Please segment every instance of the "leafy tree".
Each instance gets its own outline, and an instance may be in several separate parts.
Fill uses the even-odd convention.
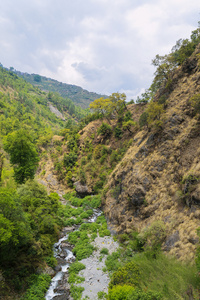
[[[10,161],[14,168],[14,177],[16,182],[22,184],[20,183],[24,183],[28,178],[33,179],[37,168],[39,159],[38,154],[34,145],[31,140],[31,138],[27,132],[23,129],[18,130],[8,135],[6,139],[4,144],[4,148],[10,155]]]
[[[106,99],[102,97],[97,99],[93,102],[90,105],[90,109],[92,109],[95,113],[102,114],[107,120],[109,124],[110,122],[110,117],[116,117],[117,115],[118,119],[122,114],[123,116],[124,111],[127,110],[126,103],[126,95],[123,93],[112,93],[112,95],[108,98],[106,98]]]
[[[95,112],[99,114],[102,114],[108,121],[110,123],[109,117],[111,112],[111,107],[110,109],[111,104],[109,99],[108,98],[106,99],[102,97],[100,98],[99,98],[93,101],[90,105],[90,109],[91,109]]]
[[[126,110],[127,110],[126,103],[126,97],[125,93],[111,93],[113,94],[109,97],[111,104],[111,109],[117,113],[118,115],[123,113],[125,109]]]

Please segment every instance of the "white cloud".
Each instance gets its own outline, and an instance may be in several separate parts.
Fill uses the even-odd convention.
[[[129,98],[139,93],[150,86],[154,69],[151,65],[151,61],[157,53],[162,54],[168,53],[179,38],[186,38],[190,36],[191,31],[197,27],[200,9],[199,0],[190,1],[186,0],[142,0],[138,1],[126,0],[76,0],[72,1],[60,0],[32,0],[28,1],[22,0],[8,0],[0,2],[0,33],[1,37],[0,62],[7,67],[12,66],[22,71],[37,73],[69,83],[79,85],[91,91],[109,94],[116,91],[126,91]]]

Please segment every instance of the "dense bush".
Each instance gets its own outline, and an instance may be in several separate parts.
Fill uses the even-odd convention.
[[[140,280],[140,273],[138,265],[133,261],[127,263],[122,267],[118,268],[118,270],[112,274],[111,280],[109,284],[109,288],[113,288],[113,286],[127,284],[127,285],[136,286],[136,288],[139,284]]]
[[[26,300],[39,300],[44,299],[45,292],[47,291],[51,280],[51,278],[49,275],[41,274],[42,275],[38,275],[32,276],[32,278],[30,283],[30,287],[25,294],[25,296],[21,299]]]
[[[65,167],[70,168],[74,166],[76,162],[78,157],[77,154],[72,151],[70,152],[68,153],[70,154],[66,154],[65,152],[64,156],[63,163]]]
[[[108,296],[108,300],[126,300],[130,299],[129,297],[131,294],[135,289],[134,287],[127,285],[117,285],[115,286],[111,289],[109,289]]]
[[[108,124],[103,122],[101,126],[100,126],[98,130],[98,134],[106,137],[110,135],[111,135],[112,131],[112,127]]]

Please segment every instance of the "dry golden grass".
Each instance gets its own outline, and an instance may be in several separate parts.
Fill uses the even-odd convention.
[[[114,188],[117,181],[121,178],[123,189],[123,193],[117,202],[110,191],[107,194],[105,209],[105,213],[110,221],[115,223],[115,229],[120,232],[125,231],[130,231],[131,226],[136,229],[141,230],[156,220],[163,220],[165,223],[168,237],[178,229],[180,239],[169,252],[183,260],[193,260],[195,255],[196,243],[198,239],[196,230],[200,225],[200,208],[194,204],[192,209],[184,203],[180,190],[183,190],[183,179],[189,175],[200,177],[200,147],[199,124],[197,118],[194,118],[190,112],[189,99],[195,94],[200,92],[200,86],[197,82],[200,75],[199,70],[196,73],[180,77],[176,86],[167,101],[168,105],[164,116],[165,122],[165,127],[153,144],[149,145],[147,141],[150,136],[153,132],[141,131],[135,135],[133,144],[129,149],[123,159],[121,164],[118,164],[111,175],[107,186],[110,190]],[[145,204],[138,207],[130,206],[129,197],[137,197],[136,190],[141,184],[146,191],[145,198]],[[195,196],[200,198],[200,183],[195,186]],[[172,123],[174,116],[178,116],[181,121]],[[143,155],[142,149],[147,152]],[[129,220],[132,215],[132,221]]]

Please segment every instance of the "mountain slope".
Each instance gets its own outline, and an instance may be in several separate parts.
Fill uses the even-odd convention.
[[[105,198],[105,204],[104,208],[106,215],[112,226],[118,233],[129,232],[134,229],[141,232],[147,229],[150,225],[159,220],[163,222],[167,233],[167,237],[163,243],[163,249],[183,260],[191,260],[194,258],[196,246],[198,242],[197,229],[200,225],[200,120],[199,115],[200,111],[195,110],[193,99],[197,99],[196,104],[200,103],[200,44],[194,53],[173,75],[171,79],[171,86],[158,92],[156,97],[157,101],[164,95],[168,94],[166,99],[165,108],[161,117],[162,125],[161,129],[157,129],[153,128],[137,132],[133,137],[133,143],[122,160],[113,171],[110,176],[106,187],[108,191]]]
[[[96,93],[90,92],[78,86],[64,83],[60,82],[59,81],[35,74],[33,74],[23,73],[19,71],[15,71],[17,75],[23,78],[28,82],[29,82],[33,85],[38,87],[42,90],[46,92],[55,92],[59,93],[62,97],[66,97],[70,99],[74,102],[74,104],[78,105],[84,109],[89,107],[89,104],[96,99],[102,97],[102,95]]]

